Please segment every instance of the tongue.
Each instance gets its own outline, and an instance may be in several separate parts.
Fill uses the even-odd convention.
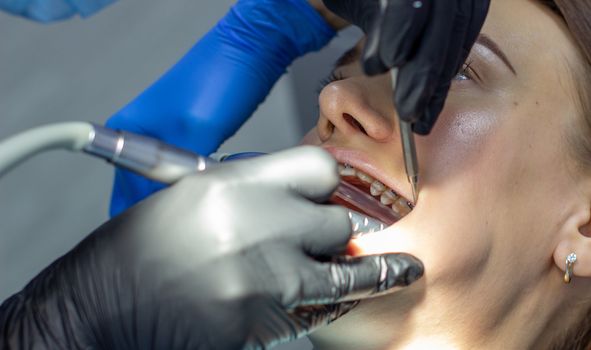
[[[330,202],[344,206],[379,220],[388,225],[390,225],[398,221],[401,217],[396,214],[390,207],[384,205],[374,197],[364,191],[341,179],[341,183],[333,195],[330,199]]]

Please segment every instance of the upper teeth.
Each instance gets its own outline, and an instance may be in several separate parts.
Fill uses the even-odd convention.
[[[385,205],[391,205],[397,198],[398,197],[395,192],[391,191],[392,190],[389,190],[385,191],[381,194],[380,199],[381,203]]]
[[[380,183],[377,181],[372,177],[371,176],[359,171],[356,171],[356,176],[364,182],[373,186],[373,183]]]
[[[379,198],[381,203],[388,206],[391,206],[392,210],[398,214],[403,216],[409,213],[412,209],[412,205],[394,191],[379,181],[374,179],[373,177],[358,170],[347,164],[343,165],[339,163],[339,174],[343,177],[351,177],[355,176],[363,182],[369,185],[371,195]]]
[[[350,166],[346,165],[340,165],[339,163],[339,174],[342,176],[356,176],[356,170]]]
[[[379,196],[386,190],[386,186],[377,180],[371,183],[370,191],[373,196]]]

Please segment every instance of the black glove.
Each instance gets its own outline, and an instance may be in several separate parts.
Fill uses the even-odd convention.
[[[19,293],[6,301],[0,308],[0,348],[103,349],[226,349],[261,348],[296,338],[332,321],[352,308],[356,300],[412,283],[422,275],[423,265],[411,256],[399,254],[333,260],[326,258],[342,252],[350,237],[351,227],[345,210],[341,207],[318,204],[328,197],[339,182],[335,161],[324,151],[310,146],[263,157],[222,164],[201,174],[186,178],[127,211],[101,227],[70,252],[46,269]]]
[[[326,6],[333,12],[351,23],[360,27],[367,35],[362,61],[366,74],[373,75],[384,73],[395,66],[399,68],[396,90],[394,99],[399,116],[402,120],[413,123],[413,129],[416,133],[425,135],[429,133],[443,107],[452,80],[463,64],[480,32],[488,11],[490,0],[323,0]]]

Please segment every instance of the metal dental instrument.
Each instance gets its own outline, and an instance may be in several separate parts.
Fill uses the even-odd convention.
[[[408,181],[410,182],[412,189],[413,203],[416,205],[418,193],[418,182],[419,178],[418,165],[414,137],[412,130],[411,124],[400,120],[400,128],[403,152],[405,165]]]
[[[419,170],[414,137],[414,134],[412,130],[412,124],[399,118],[399,126],[401,137],[402,147],[406,173],[407,174],[407,178],[412,188],[413,204],[416,205],[418,193]],[[394,93],[398,74],[398,68],[393,68],[390,72],[391,80]]]
[[[151,179],[164,183],[171,184],[192,173],[203,171],[214,166],[217,162],[212,159],[168,145],[156,139],[122,131],[117,131],[93,124],[93,130],[88,144],[83,148],[84,152],[106,160],[115,165],[129,170]]]

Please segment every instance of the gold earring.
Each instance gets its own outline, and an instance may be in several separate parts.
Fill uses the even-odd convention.
[[[575,253],[574,252],[569,254],[566,258],[566,266],[564,278],[564,283],[568,284],[571,280],[571,278],[573,274],[573,266],[576,261],[577,261],[577,257]]]

